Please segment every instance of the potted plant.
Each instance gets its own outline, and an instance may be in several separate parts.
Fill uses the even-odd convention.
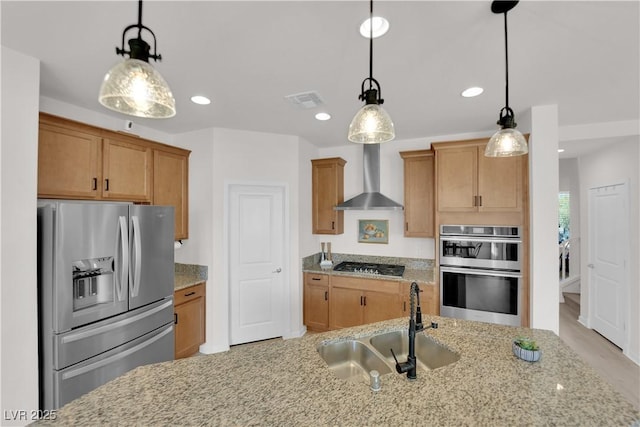
[[[539,360],[541,353],[537,344],[534,340],[529,338],[523,337],[517,337],[513,342],[512,346],[513,352],[516,356],[525,361],[534,362]]]

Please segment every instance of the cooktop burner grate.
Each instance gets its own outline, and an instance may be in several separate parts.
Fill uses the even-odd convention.
[[[402,277],[406,266],[400,265],[355,262],[349,261],[344,261],[334,267],[334,271],[339,271],[352,272],[362,274],[382,275]]]

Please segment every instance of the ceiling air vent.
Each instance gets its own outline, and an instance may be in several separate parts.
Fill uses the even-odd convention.
[[[289,101],[293,106],[304,109],[309,109],[317,107],[324,104],[324,103],[318,92],[314,91],[304,92],[285,96],[285,99]]]

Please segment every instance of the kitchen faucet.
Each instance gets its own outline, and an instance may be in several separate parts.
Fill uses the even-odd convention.
[[[406,373],[409,380],[414,380],[418,377],[416,376],[417,360],[415,354],[415,334],[425,329],[425,327],[422,322],[422,317],[419,294],[420,290],[416,282],[412,282],[410,290],[410,315],[408,336],[409,338],[409,344],[407,361],[403,363],[399,363],[393,350],[394,349],[390,349],[396,363],[396,371],[400,374]],[[427,328],[437,328],[439,324],[432,322]],[[414,298],[417,298],[417,309],[415,306]]]

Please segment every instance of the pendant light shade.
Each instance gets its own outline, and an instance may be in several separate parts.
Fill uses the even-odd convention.
[[[518,1],[505,1],[493,0],[491,7],[492,12],[498,14],[504,14],[505,52],[505,78],[506,82],[505,87],[505,106],[500,112],[499,119],[497,123],[501,129],[494,134],[487,145],[485,151],[485,156],[490,157],[508,157],[528,154],[528,148],[526,140],[522,134],[516,128],[515,116],[509,104],[508,54],[507,12],[512,9],[517,5]]]
[[[127,54],[131,57],[116,65],[106,74],[101,86],[98,100],[104,106],[112,110],[137,117],[152,118],[170,118],[176,115],[175,100],[167,83],[157,70],[149,63],[149,58],[156,60],[162,60],[161,55],[156,54],[155,35],[150,29],[142,25],[142,0],[139,0],[139,15],[138,24],[129,26],[123,31],[121,48],[116,47],[116,53],[123,56]],[[154,38],[154,54],[149,54],[150,46],[140,37],[143,29],[148,31]],[[138,28],[138,38],[128,40],[130,50],[125,52],[124,43],[126,32],[134,28]]]
[[[361,93],[358,98],[366,103],[357,113],[349,125],[348,140],[355,143],[370,144],[382,143],[393,140],[395,137],[394,125],[389,115],[382,107],[384,101],[380,95],[381,90],[378,82],[372,77],[373,63],[373,25],[370,25],[369,41],[370,45],[369,76],[362,82]],[[370,0],[370,19],[373,20],[373,0]],[[365,84],[369,81],[369,89],[365,90]]]
[[[485,150],[485,156],[490,157],[507,157],[524,155],[528,153],[527,143],[525,137],[517,129],[509,128],[504,128],[495,133],[491,138]]]
[[[390,117],[380,104],[367,104],[359,110],[353,119],[349,127],[348,139],[352,142],[367,144],[383,143],[394,139],[395,136],[394,125]]]
[[[147,62],[141,60],[129,58],[122,62],[115,65],[105,76],[100,90],[99,101],[102,105],[112,110],[133,116],[151,118],[168,118],[175,115],[175,101],[168,85],[162,76]]]

